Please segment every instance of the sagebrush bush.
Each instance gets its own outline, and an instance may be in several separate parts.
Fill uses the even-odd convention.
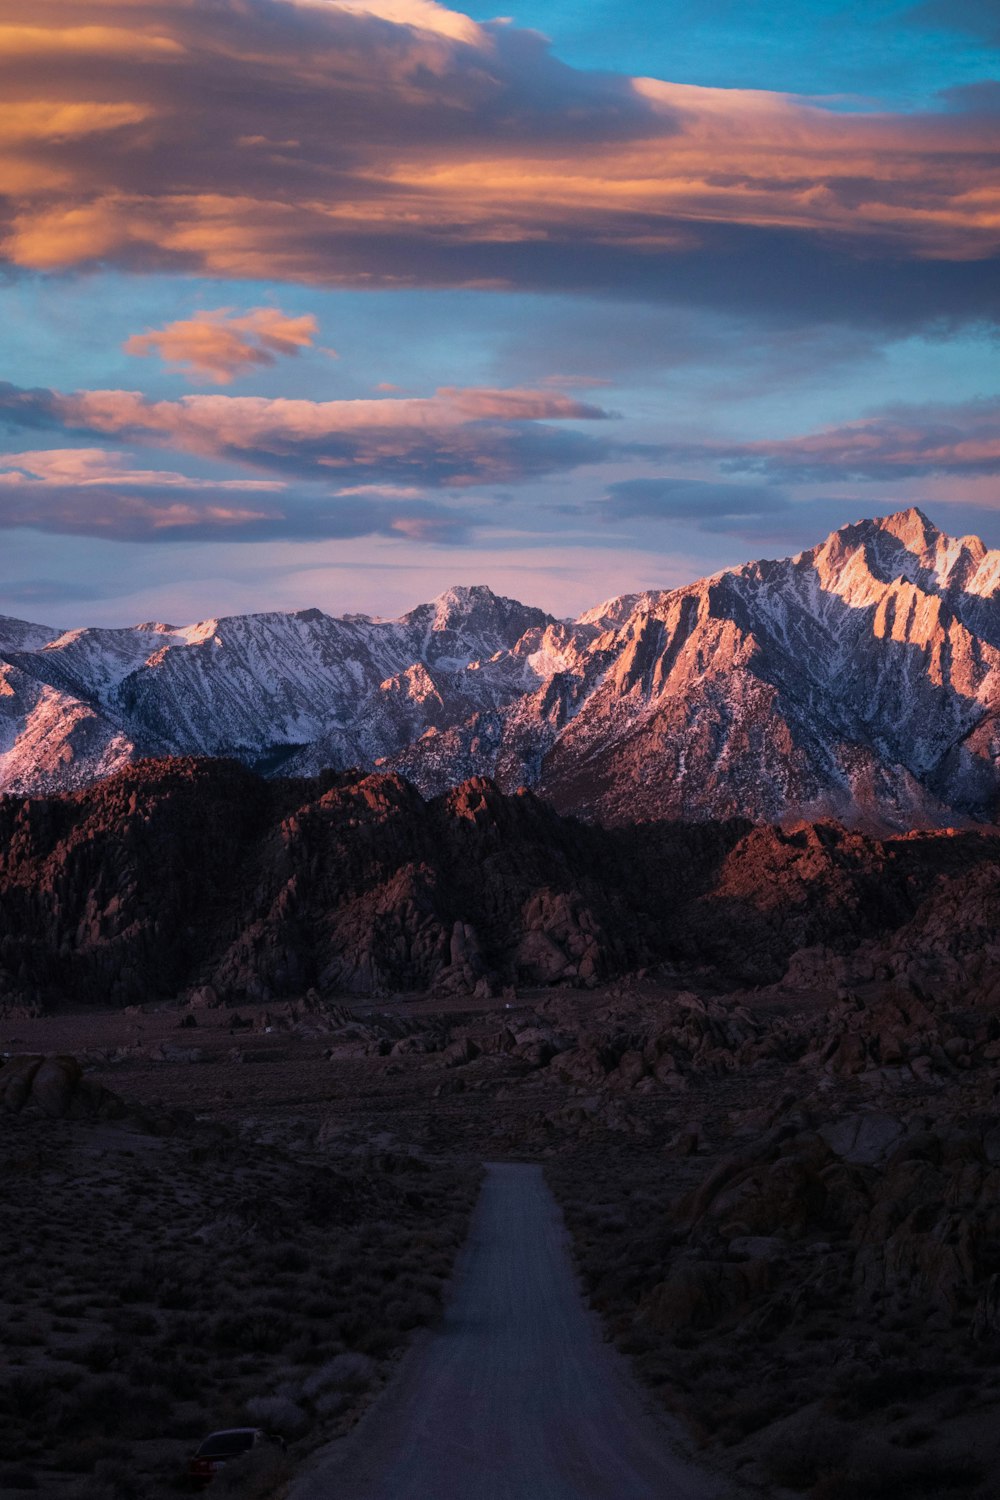
[[[356,1351],[341,1353],[325,1363],[303,1382],[303,1394],[313,1400],[322,1393],[331,1390],[346,1391],[350,1390],[359,1391],[368,1387],[374,1379],[377,1368],[375,1361],[367,1355]]]
[[[309,1425],[308,1415],[302,1407],[288,1397],[275,1395],[250,1398],[246,1403],[246,1413],[252,1423],[286,1438],[299,1437]]]

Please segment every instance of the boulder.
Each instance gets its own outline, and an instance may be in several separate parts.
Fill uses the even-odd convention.
[[[6,1109],[12,1112],[19,1112],[29,1100],[34,1077],[45,1059],[38,1056],[21,1056],[8,1059],[0,1070],[0,1099]]]
[[[69,1113],[74,1095],[83,1077],[82,1068],[73,1056],[57,1056],[44,1059],[34,1075],[31,1090],[31,1100],[50,1118],[61,1118]]]
[[[836,1156],[851,1165],[872,1166],[886,1159],[889,1154],[900,1142],[905,1133],[904,1125],[890,1115],[878,1113],[867,1113],[847,1117],[823,1128],[819,1133]]]

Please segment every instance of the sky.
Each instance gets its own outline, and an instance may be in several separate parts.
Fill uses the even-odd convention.
[[[919,504],[942,529],[1000,545],[1000,14],[994,0],[768,0],[525,0],[509,16],[404,0],[0,0],[0,612],[57,625],[184,622],[237,611],[304,608],[395,614],[457,583],[479,583],[567,615],[620,592],[674,586],[750,558],[792,554],[849,521]]]

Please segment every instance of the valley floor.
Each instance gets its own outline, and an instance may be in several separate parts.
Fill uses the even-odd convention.
[[[278,1497],[320,1447],[353,1429],[414,1335],[439,1351],[438,1376],[462,1384],[462,1334],[453,1369],[444,1357],[456,1325],[439,1321],[455,1256],[464,1240],[486,1160],[540,1164],[564,1212],[584,1293],[662,1412],[680,1421],[705,1467],[762,1496],[886,1500],[900,1495],[995,1500],[1000,1453],[1000,1016],[988,996],[963,1008],[879,986],[849,995],[780,988],[715,997],[631,982],[600,990],[524,992],[508,1003],[417,1000],[370,1004],[307,1000],[230,1008],[166,1007],[0,1021],[0,1051],[76,1054],[89,1088],[104,1087],[129,1103],[94,1118],[49,1118],[32,1103],[0,1117],[5,1211],[0,1314],[8,1367],[0,1381],[0,1497],[37,1492],[90,1500],[164,1500],[183,1491],[183,1458],[209,1429],[250,1419],[284,1430],[290,1446],[281,1472],[223,1476],[211,1492]],[[553,1267],[561,1254],[542,1194],[507,1249]],[[552,1338],[588,1348],[579,1304]],[[479,1214],[499,1211],[497,1177]],[[342,1452],[367,1441],[364,1420]],[[467,1281],[454,1282],[460,1323]],[[404,1462],[390,1443],[378,1461]]]

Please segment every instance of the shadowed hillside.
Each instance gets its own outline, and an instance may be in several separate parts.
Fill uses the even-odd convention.
[[[882,841],[826,823],[781,830],[741,822],[647,824],[608,830],[566,818],[526,791],[508,797],[480,777],[429,801],[396,775],[328,774],[316,780],[265,780],[232,762],[179,759],[138,763],[85,790],[50,798],[0,800],[0,997],[7,1009],[123,1005],[207,987],[224,1001],[320,992],[386,995],[403,990],[486,997],[514,984],[590,986],[621,973],[663,964],[708,988],[775,982],[791,967],[804,975],[906,926],[910,946],[920,948],[920,933],[946,913],[951,953],[995,920],[997,839],[992,833],[914,834]]]

